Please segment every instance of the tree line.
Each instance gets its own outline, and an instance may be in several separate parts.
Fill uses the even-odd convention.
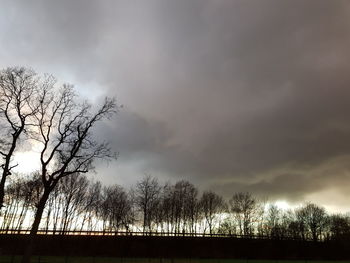
[[[350,217],[342,214],[328,214],[324,208],[315,204],[309,203],[292,210],[283,210],[274,205],[261,200],[246,192],[234,193],[230,199],[226,200],[215,192],[205,191],[200,194],[199,189],[189,182],[182,180],[172,184],[168,183],[160,184],[157,179],[147,175],[128,190],[119,185],[103,186],[101,182],[88,179],[86,175],[77,174],[62,179],[50,196],[44,211],[39,229],[54,234],[66,234],[72,231],[98,231],[112,233],[121,232],[125,233],[140,232],[144,234],[158,233],[176,235],[197,235],[203,233],[210,235],[222,234],[226,235],[250,237],[261,237],[275,239],[290,239],[311,240],[315,241],[350,238]],[[1,216],[2,221],[1,228],[3,232],[10,231],[19,231],[28,228],[28,224],[39,202],[39,198],[44,190],[37,175],[31,177],[17,179],[9,184],[6,190],[7,194]]]

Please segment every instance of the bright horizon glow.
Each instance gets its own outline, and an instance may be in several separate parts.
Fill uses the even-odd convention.
[[[274,206],[275,204],[279,209],[286,210],[290,209],[291,207],[291,206],[287,201],[283,200],[278,200],[274,202]]]

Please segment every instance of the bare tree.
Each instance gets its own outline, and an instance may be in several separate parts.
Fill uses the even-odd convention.
[[[26,217],[26,215],[29,210],[32,211],[35,207],[38,201],[40,193],[42,193],[42,186],[40,183],[40,178],[39,178],[37,173],[34,173],[28,177],[26,177],[23,181],[21,189],[21,212],[18,217],[17,229],[20,230],[22,229],[22,226]]]
[[[30,256],[33,244],[33,238],[36,234],[44,211],[45,205],[51,193],[61,179],[65,177],[74,175],[78,173],[86,173],[94,168],[92,163],[97,159],[109,159],[117,157],[110,149],[106,142],[99,143],[92,137],[92,129],[96,124],[104,119],[111,117],[116,110],[116,104],[114,100],[106,98],[102,106],[93,114],[91,105],[85,102],[81,104],[76,103],[76,97],[71,86],[65,85],[59,90],[49,87],[44,87],[40,90],[39,109],[35,116],[38,129],[37,141],[41,144],[42,148],[40,155],[41,171],[41,180],[44,189],[35,212],[34,221],[30,232],[31,240],[22,262],[26,263],[30,262]]]
[[[215,220],[220,214],[226,210],[226,205],[222,197],[213,192],[209,191],[207,191],[203,193],[203,194],[200,201],[203,211],[205,218],[209,228],[209,233],[212,234],[215,221]]]
[[[187,218],[186,203],[188,202],[188,198],[189,190],[192,186],[186,181],[178,181],[172,188],[173,193],[172,194],[172,205],[173,217],[174,223],[173,221],[175,233],[180,233],[182,227],[182,232],[185,232]]]
[[[98,218],[99,211],[101,207],[102,200],[101,195],[101,182],[97,181],[98,182],[90,182],[86,197],[83,201],[81,209],[83,212],[82,220],[80,230],[84,229],[86,222],[87,224],[87,228],[90,230],[94,230],[96,226],[97,220],[93,220],[97,218]]]
[[[163,233],[165,229],[169,232],[174,232],[175,234],[194,233],[196,229],[196,224],[198,220],[199,209],[198,192],[197,188],[192,184],[187,181],[181,180],[172,185],[170,183],[166,183],[161,189],[158,206],[156,207],[157,211],[155,215],[156,227],[160,228]]]
[[[219,234],[232,235],[236,235],[237,233],[236,221],[234,219],[233,221],[231,217],[225,217],[224,219],[219,226],[218,231]]]
[[[18,165],[13,163],[13,157],[19,142],[22,135],[28,131],[29,120],[33,115],[37,113],[38,105],[36,99],[38,87],[44,85],[50,85],[52,79],[41,80],[36,73],[29,69],[13,67],[0,71],[0,156],[2,160],[0,160],[0,167],[2,171],[0,183],[0,211],[3,206],[5,191],[5,185],[7,177],[11,174],[12,169]]]
[[[10,229],[14,229],[16,224],[16,219],[18,215],[18,211],[20,208],[22,202],[21,201],[21,197],[23,190],[23,183],[24,185],[23,179],[19,179],[13,180],[12,180],[11,184],[6,187],[7,194],[4,199],[5,209],[3,209],[2,214],[2,223],[1,228],[7,232]]]
[[[331,215],[329,218],[329,234],[331,239],[336,240],[345,239],[349,239],[350,235],[350,220],[349,216],[338,214],[334,214],[336,215]]]
[[[135,192],[136,196],[136,203],[142,215],[142,219],[143,223],[142,226],[144,234],[147,231],[152,231],[152,222],[155,217],[156,208],[159,204],[160,200],[160,195],[161,189],[157,180],[151,176],[147,175],[142,180],[137,183]]]
[[[198,221],[200,217],[199,214],[200,206],[198,198],[198,189],[192,184],[186,181],[183,181],[183,185],[185,189],[184,192],[184,213],[183,217],[184,223],[184,227],[187,227],[187,231],[191,233],[195,233],[197,228],[196,228]]]
[[[244,193],[240,192],[242,193],[237,193],[233,195],[233,196],[230,200],[230,209],[234,216],[238,224],[241,235],[252,235],[254,231],[254,223],[257,219],[259,214],[259,204],[257,200],[249,193]]]
[[[281,237],[281,217],[282,211],[277,206],[272,204],[268,208],[266,224],[267,228],[267,233],[270,238],[276,238],[274,239]]]
[[[103,195],[104,199],[102,200],[101,207],[101,213],[104,224],[103,230],[112,230],[118,232],[122,228],[128,231],[129,225],[133,222],[132,207],[132,203],[126,191],[120,186],[116,185],[109,187],[105,187],[103,190]]]
[[[51,226],[53,232],[51,233],[56,234],[59,230],[59,228],[63,206],[61,205],[63,201],[63,197],[60,191],[61,191],[60,187],[55,187],[51,192],[47,201],[46,206],[45,212],[46,220],[45,228],[48,230]]]
[[[10,178],[6,187],[6,191],[7,193],[4,199],[4,208],[0,213],[2,221],[1,228],[6,231],[10,229],[20,231],[27,216],[28,212],[32,210],[35,206],[37,200],[38,192],[41,192],[41,187],[40,182],[36,174],[33,174],[27,177],[18,177]]]
[[[79,209],[84,199],[85,199],[88,187],[88,182],[87,178],[83,175],[79,174],[74,174],[74,175],[63,177],[59,184],[60,193],[62,196],[62,200],[61,204],[63,208],[62,210],[60,231],[63,235],[67,230],[71,230],[73,222],[73,220],[79,218]]]
[[[317,241],[321,239],[326,225],[328,221],[327,215],[324,208],[316,205],[316,204],[309,203],[304,206],[296,210],[296,216],[300,225],[302,225],[303,229],[301,230],[303,231],[302,236],[304,239],[309,237],[306,235],[310,235],[313,241]]]
[[[166,227],[166,230],[168,233],[172,231],[171,227],[174,227],[174,206],[173,202],[174,196],[173,186],[168,183],[161,188],[160,206],[159,204],[158,208],[161,212],[157,213],[159,218],[158,220],[162,222],[162,229],[164,232],[163,228]]]

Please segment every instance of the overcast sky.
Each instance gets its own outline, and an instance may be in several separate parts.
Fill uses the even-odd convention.
[[[123,108],[113,121],[101,125],[96,132],[100,138],[110,140],[112,148],[120,153],[119,160],[108,165],[98,165],[96,176],[107,183],[133,184],[146,173],[154,175],[162,181],[184,179],[191,181],[203,190],[212,189],[227,197],[238,191],[248,191],[271,200],[286,200],[290,202],[313,201],[333,209],[350,211],[350,0],[186,0],[132,1],[100,0],[28,1],[0,0],[0,67],[17,66],[28,66],[39,72],[51,73],[61,81],[73,83],[82,96],[96,103],[105,96],[115,96]]]

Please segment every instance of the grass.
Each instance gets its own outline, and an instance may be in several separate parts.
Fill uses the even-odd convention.
[[[231,259],[175,259],[153,258],[123,258],[101,257],[64,257],[42,256],[32,256],[32,263],[330,263],[335,262],[350,263],[350,261],[328,261],[306,260],[253,260]],[[21,256],[0,256],[0,263],[20,263],[21,259]]]

